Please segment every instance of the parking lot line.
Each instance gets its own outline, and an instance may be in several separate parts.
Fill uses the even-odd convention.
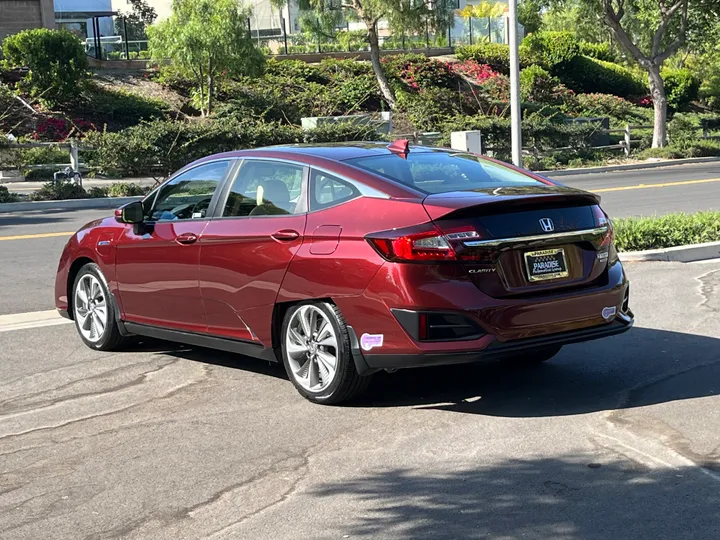
[[[0,236],[0,241],[11,240],[36,239],[41,238],[45,238],[67,236],[74,234],[73,232],[56,232],[54,233],[45,233],[24,235],[8,236]]]
[[[15,314],[0,315],[0,332],[4,332],[65,324],[73,323],[73,321],[61,317],[56,310],[41,311]]]

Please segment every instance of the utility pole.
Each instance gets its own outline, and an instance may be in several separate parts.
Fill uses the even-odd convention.
[[[511,137],[512,159],[514,165],[522,167],[522,149],[521,116],[519,76],[518,31],[517,6],[517,0],[508,0],[509,10],[508,16],[509,34],[510,64],[510,94],[511,116]]]

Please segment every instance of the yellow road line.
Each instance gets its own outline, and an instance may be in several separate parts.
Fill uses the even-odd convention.
[[[716,182],[720,182],[720,178],[714,178],[710,179],[694,180],[664,183],[648,184],[641,184],[629,186],[605,188],[590,190],[596,193],[607,192],[622,191],[640,189],[644,189],[668,187],[695,184],[699,184]]]
[[[0,237],[0,241],[11,240],[19,240],[30,239],[47,238],[54,237],[69,236],[75,233],[72,232],[58,232],[54,233],[46,233],[26,235],[8,236]]]

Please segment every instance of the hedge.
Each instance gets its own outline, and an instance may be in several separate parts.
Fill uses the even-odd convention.
[[[662,73],[667,100],[670,107],[676,110],[682,109],[686,107],[693,101],[697,99],[701,82],[690,69],[664,69]]]
[[[659,217],[628,218],[613,220],[615,232],[615,245],[619,251],[634,251],[666,248],[684,245],[720,241],[720,212],[714,211],[691,214],[671,214]]]
[[[456,55],[459,60],[475,60],[477,63],[490,65],[494,70],[504,74],[509,74],[509,45],[490,43],[484,43],[482,44],[460,46],[456,47]]]
[[[598,127],[590,123],[578,124],[570,124],[554,122],[546,118],[535,117],[531,119],[524,119],[522,123],[522,129],[524,145],[533,147],[540,151],[564,146],[583,147],[589,147]],[[477,115],[458,117],[447,123],[443,128],[444,138],[440,140],[441,145],[449,146],[450,132],[455,131],[476,130],[481,131],[484,146],[493,150],[496,155],[503,157],[510,152],[511,128],[510,119]]]
[[[598,93],[611,94],[625,98],[645,95],[647,91],[646,85],[638,79],[632,71],[619,65],[585,56],[577,56],[568,62],[562,63],[561,69],[553,70],[554,74],[567,86],[578,93]]]
[[[92,134],[86,141],[96,149],[88,154],[89,163],[103,173],[125,176],[140,176],[152,174],[159,176],[166,176],[195,160],[205,156],[226,151],[282,144],[307,143],[317,143],[354,140],[376,140],[380,138],[374,126],[349,123],[331,124],[305,131],[298,126],[268,122],[226,120],[222,121],[188,122],[160,120],[140,124],[115,133],[108,132]]]
[[[524,59],[526,63],[537,64],[547,69],[551,69],[554,67],[568,62],[580,55],[580,47],[574,34],[569,32],[561,32],[549,31],[547,32],[540,32],[528,36],[522,41],[520,54]]]

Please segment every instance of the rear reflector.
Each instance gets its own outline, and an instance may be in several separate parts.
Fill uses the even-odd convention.
[[[424,312],[402,309],[391,309],[398,321],[413,339],[424,342],[439,341],[472,340],[482,337],[486,333],[474,321],[465,315],[458,313],[436,312],[430,311]]]

